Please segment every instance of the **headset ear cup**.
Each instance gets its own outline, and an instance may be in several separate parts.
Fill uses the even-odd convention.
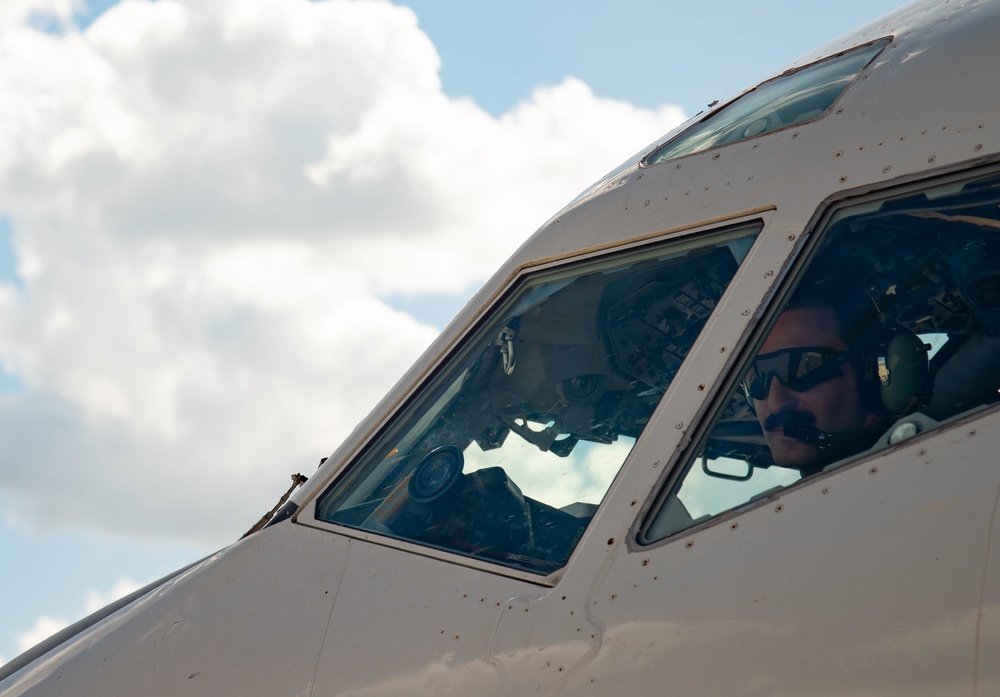
[[[883,354],[876,358],[877,381],[881,404],[895,417],[907,413],[926,401],[929,373],[928,346],[912,332],[900,331],[891,335],[886,342]]]

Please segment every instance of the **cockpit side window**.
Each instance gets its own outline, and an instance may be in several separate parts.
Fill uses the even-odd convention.
[[[786,304],[780,310],[696,452],[672,484],[639,535],[646,542],[656,541],[764,498],[796,482],[907,439],[977,409],[1000,402],[1000,177],[942,186],[919,193],[841,209],[831,218],[821,243]]]
[[[318,519],[545,575],[564,565],[639,435],[752,244],[760,226],[753,225],[525,276],[500,306],[437,373],[369,449],[320,499],[317,508]]]
[[[829,110],[860,73],[889,42],[887,38],[822,61],[764,83],[703,120],[661,146],[645,159],[644,165],[654,165],[676,158],[756,136],[817,118]]]

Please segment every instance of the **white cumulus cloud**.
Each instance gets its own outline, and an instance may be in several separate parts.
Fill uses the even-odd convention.
[[[587,85],[573,78],[542,88],[499,119],[441,90],[439,57],[410,10],[379,1],[235,0],[124,0],[82,31],[72,26],[72,0],[17,0],[0,12],[0,213],[11,222],[20,284],[0,281],[0,366],[23,382],[24,391],[0,394],[0,487],[15,503],[17,516],[38,526],[75,526],[133,535],[161,535],[219,545],[248,528],[285,488],[289,472],[306,471],[332,450],[437,333],[386,301],[394,294],[461,293],[481,281],[550,214],[618,162],[681,121],[679,109],[645,110],[594,95]],[[48,13],[61,32],[40,31],[37,13]]]
[[[31,627],[15,636],[15,641],[19,652],[24,652],[68,626],[71,622],[63,618],[44,615],[37,618]],[[117,580],[111,589],[106,591],[92,590],[86,592],[81,617],[92,613],[112,602],[136,590],[141,586],[127,576]],[[0,656],[0,666],[6,662]]]

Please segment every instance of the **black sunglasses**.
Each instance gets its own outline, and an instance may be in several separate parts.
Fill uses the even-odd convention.
[[[767,396],[772,377],[776,377],[783,386],[798,392],[806,391],[819,384],[842,375],[841,364],[853,355],[848,351],[841,351],[823,347],[802,347],[777,351],[757,356],[740,385],[749,399],[762,400]]]

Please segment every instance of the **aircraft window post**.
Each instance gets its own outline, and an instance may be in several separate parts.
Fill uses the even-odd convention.
[[[1000,401],[1000,176],[952,185],[841,209],[833,215],[808,266],[801,272],[794,291],[776,314],[755,351],[735,377],[735,383],[714,420],[641,529],[640,541],[649,543],[718,519],[721,515],[746,506],[788,486],[913,437],[975,410],[987,408]]]
[[[755,224],[696,238],[628,251],[525,276],[498,307],[452,355],[368,449],[318,500],[317,519],[541,574],[548,574],[565,564],[648,420],[751,246],[761,225]]]

